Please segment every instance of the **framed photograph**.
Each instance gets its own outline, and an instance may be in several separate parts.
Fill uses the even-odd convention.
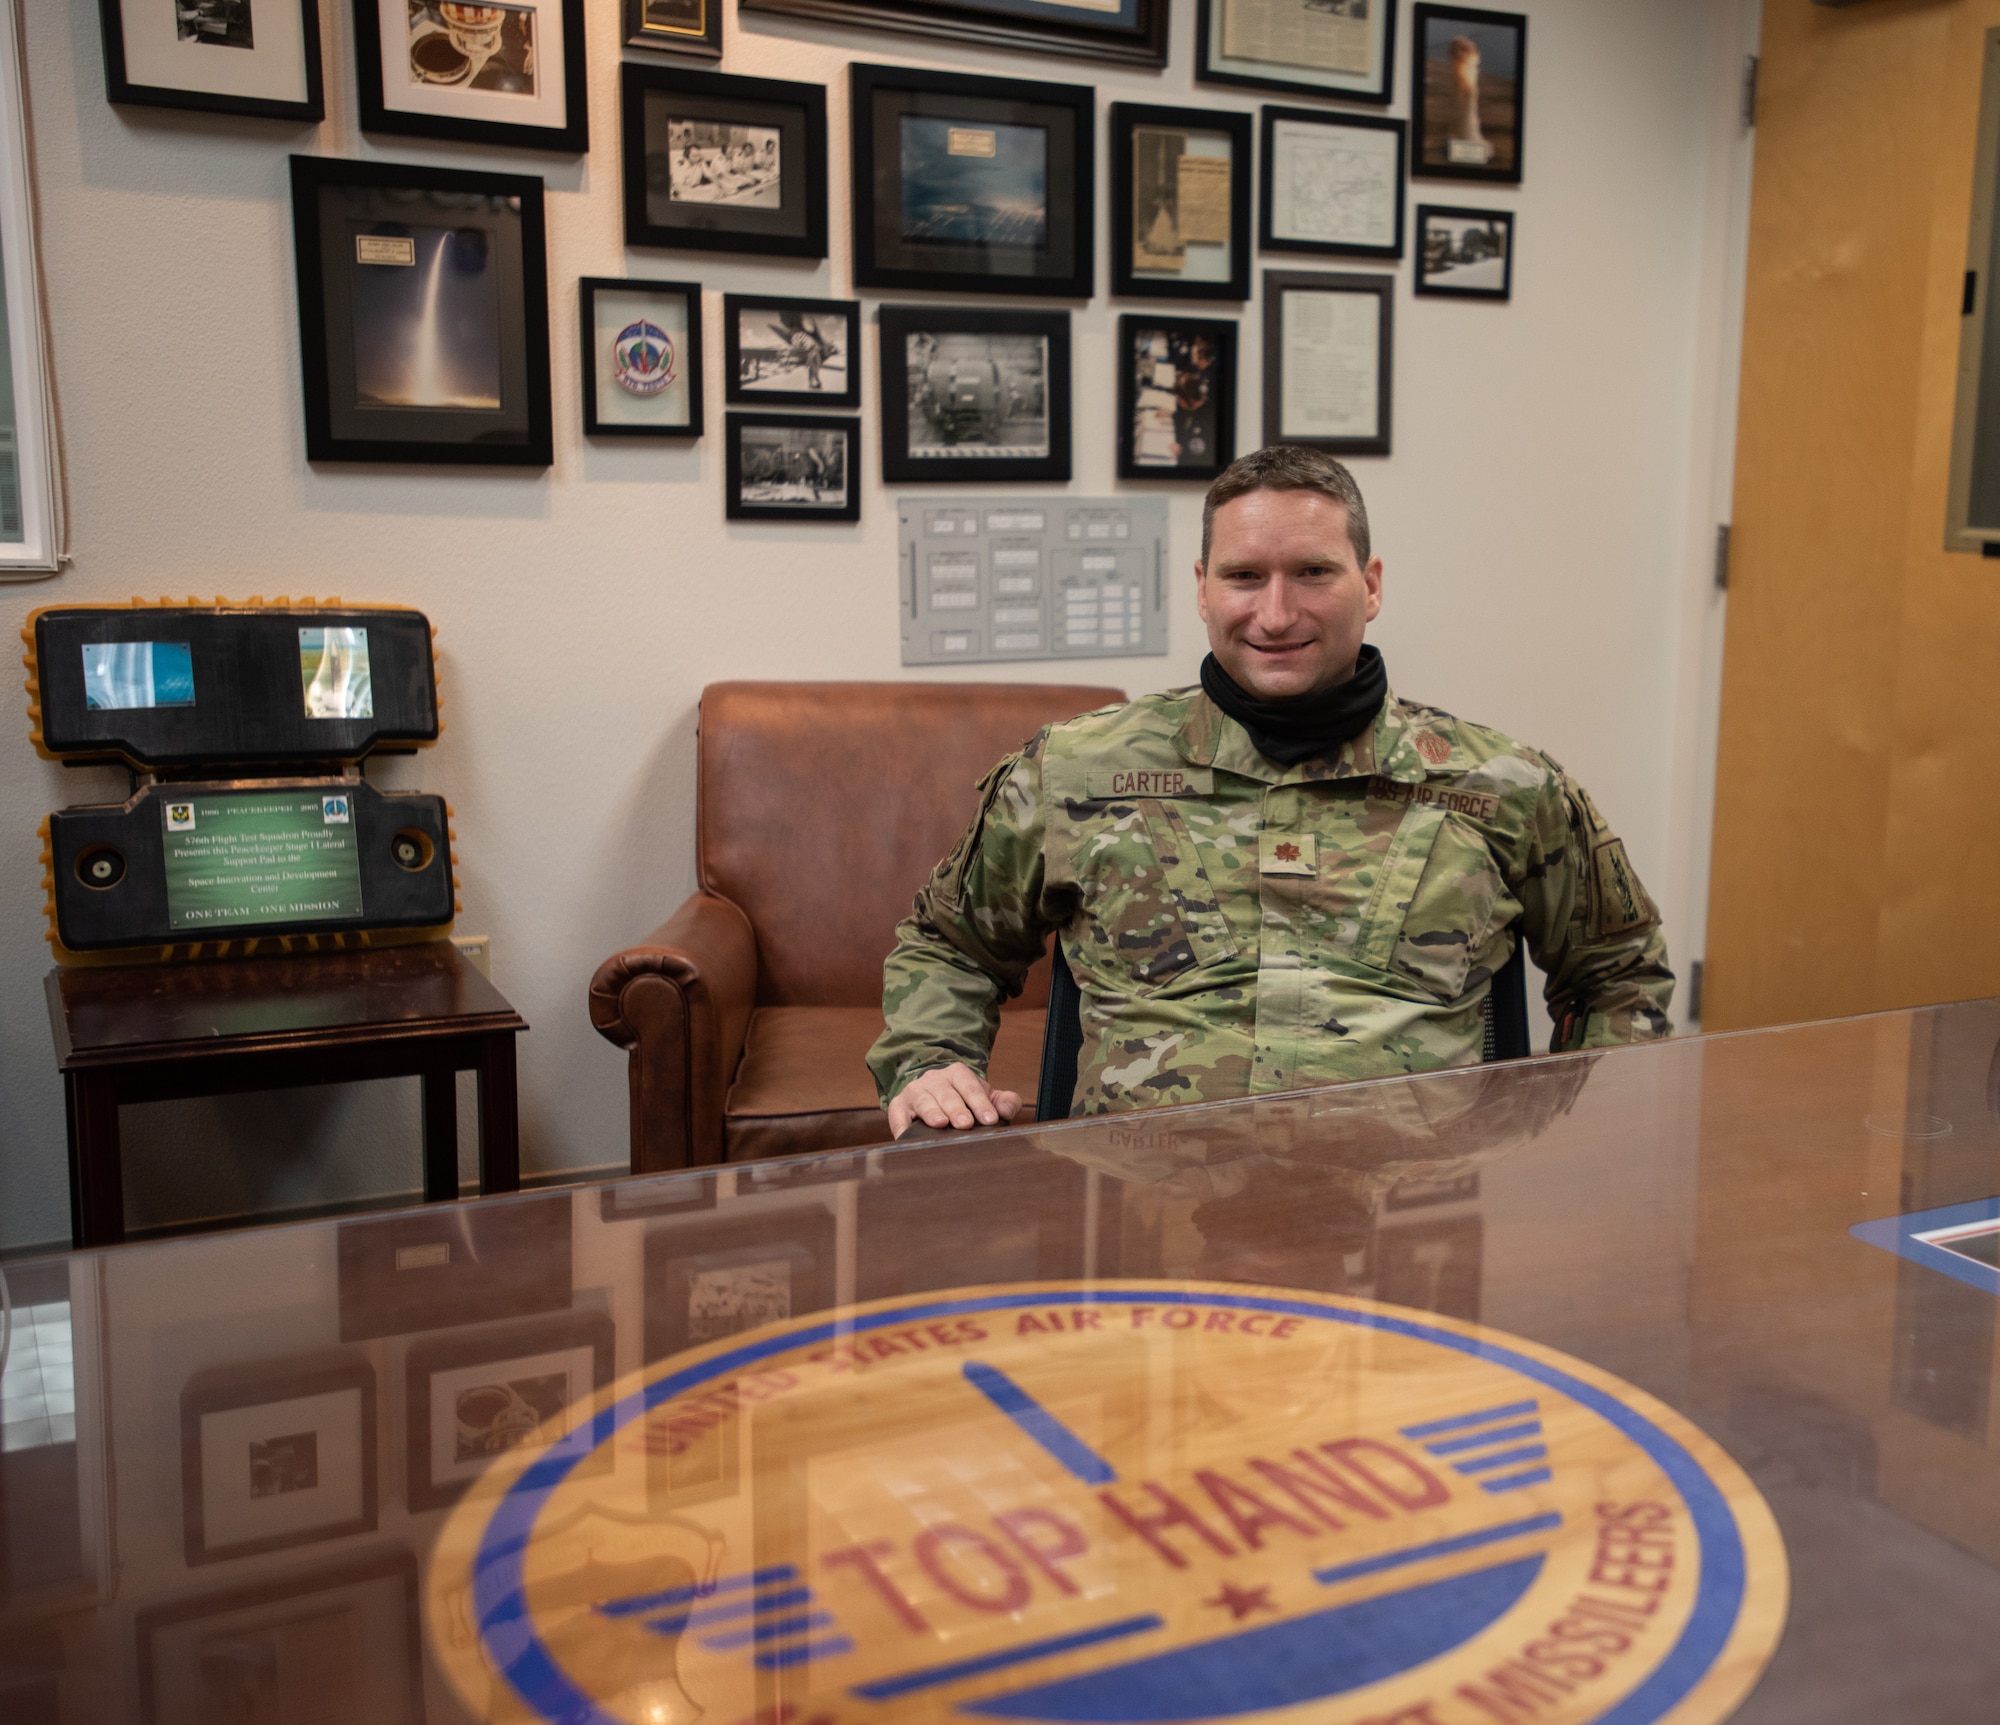
[[[1414,290],[1415,294],[1507,301],[1511,295],[1514,223],[1512,211],[1419,205],[1415,213],[1418,232],[1418,262]]]
[[[1420,3],[1413,9],[1412,175],[1517,184],[1522,180],[1525,67],[1527,17],[1517,14]]]
[[[324,119],[319,11],[314,0],[99,0],[108,102],[143,105],[316,123]]]
[[[543,184],[540,178],[293,155],[291,176],[308,460],[549,466],[552,456]]]
[[[610,1382],[614,1365],[612,1320],[604,1313],[578,1310],[499,1329],[464,1332],[412,1344],[405,1361],[408,1507],[414,1512],[448,1507],[504,1452],[531,1444],[542,1448],[569,1435],[588,1412],[594,1394]],[[602,1471],[612,1460],[610,1446],[600,1446],[577,1469]]]
[[[624,46],[670,52],[717,60],[722,54],[722,0],[623,0]]]
[[[791,414],[733,413],[726,416],[726,516],[733,520],[784,521],[857,521],[859,517],[859,420]]]
[[[1259,244],[1262,249],[1390,260],[1400,259],[1404,253],[1403,196],[1407,131],[1404,121],[1266,105],[1261,114],[1261,184],[1259,208]]]
[[[880,311],[883,481],[1067,480],[1071,477],[1070,326],[1068,312],[885,305]]]
[[[858,64],[850,67],[854,280],[862,286],[1085,298],[1092,294],[1095,95],[1090,88]]]
[[[1208,482],[1235,458],[1235,401],[1237,390],[1237,324],[1233,321],[1128,314],[1119,319],[1118,350],[1120,356],[1118,474],[1122,478],[1166,478]]]
[[[1250,114],[1114,103],[1109,111],[1112,184],[1112,291],[1117,294],[1200,299],[1248,299],[1250,275],[1251,118]]]
[[[1264,275],[1264,443],[1304,444],[1338,455],[1388,455],[1391,441],[1393,276],[1385,274],[1345,274],[1267,271]]]
[[[192,1566],[372,1531],[377,1522],[376,1382],[373,1367],[363,1358],[348,1356],[304,1361],[291,1365],[197,1373],[181,1391],[182,1487],[185,1560]]]
[[[0,515],[0,573],[52,572],[58,570],[64,535],[64,508],[54,395],[38,262],[37,207],[30,175],[30,142],[18,12],[26,0],[5,0],[0,11],[0,163],[0,321],[0,340],[9,368],[11,388],[0,409],[0,493],[11,491],[15,508]],[[313,86],[317,102],[317,58]]]
[[[1387,105],[1391,99],[1396,23],[1396,0],[1199,0],[1196,24],[1196,75],[1197,81]]]
[[[739,77],[680,67],[627,64],[621,66],[625,238],[628,245],[822,258],[827,255],[825,88],[821,85]]]
[[[596,278],[579,280],[584,428],[586,435],[691,438],[702,436],[704,425],[702,355],[701,290],[700,283]]]
[[[860,405],[860,308],[857,301],[815,300],[732,294],[724,296],[724,333],[727,400],[755,406],[857,409]]]
[[[1171,0],[953,0],[942,5],[923,0],[739,0],[744,9],[944,39],[1011,52],[1035,52],[1128,65],[1165,67]]]
[[[572,1296],[572,1203],[568,1193],[554,1193],[479,1209],[441,1205],[338,1224],[336,1249],[340,1340],[353,1342],[568,1309]]]
[[[358,102],[362,131],[492,146],[584,153],[588,148],[584,0],[353,0]]]
[[[397,1547],[308,1574],[269,1577],[230,1591],[185,1597],[140,1612],[135,1619],[142,1725],[215,1725],[220,1720],[366,1720],[371,1725],[422,1725],[424,1714],[416,1558],[411,1551]]]
[[[699,1222],[655,1227],[644,1243],[645,1357],[651,1365],[687,1350],[776,1321],[821,1310],[833,1304],[835,1285],[835,1225],[832,1210],[815,1203],[775,1205],[747,1217],[721,1210]]]
[[[608,1182],[599,1188],[599,1219],[606,1223],[710,1210],[715,1207],[717,1178],[713,1171],[690,1170],[663,1176],[621,1179]]]

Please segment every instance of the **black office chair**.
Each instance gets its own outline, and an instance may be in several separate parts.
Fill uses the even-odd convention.
[[[1059,937],[1052,937],[1050,990],[1036,1101],[1037,1121],[1067,1118],[1074,1094],[1082,1042],[1080,991],[1067,964]],[[1531,1053],[1526,1000],[1526,947],[1517,935],[1513,954],[1494,978],[1488,1004],[1482,1058],[1486,1062],[1523,1058]]]

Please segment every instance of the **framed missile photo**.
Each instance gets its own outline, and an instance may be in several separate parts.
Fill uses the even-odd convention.
[[[1412,139],[1411,176],[1519,184],[1522,179],[1527,19],[1524,15],[1420,3],[1413,10]]]
[[[704,433],[701,292],[699,283],[596,278],[579,281],[584,432],[592,436],[695,438]]]
[[[884,482],[1008,480],[1067,481],[1071,478],[1071,390],[1070,325],[1068,312],[887,305],[881,309],[882,462]]]
[[[537,177],[459,171],[406,164],[292,156],[291,173],[308,460],[547,467],[552,457],[543,182]]]
[[[744,406],[856,409],[860,406],[859,362],[860,312],[858,301],[812,300],[731,294],[724,297],[724,338],[727,400]]]
[[[353,0],[357,89],[362,131],[474,144],[582,154],[588,149],[584,0]]]

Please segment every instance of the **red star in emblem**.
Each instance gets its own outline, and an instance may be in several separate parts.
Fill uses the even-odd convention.
[[[1275,856],[1279,860],[1288,862],[1298,860],[1301,854],[1298,845],[1290,843],[1280,843],[1275,848]]]
[[[1255,1610],[1267,1610],[1275,1613],[1278,1609],[1270,1598],[1270,1587],[1266,1585],[1242,1589],[1225,1580],[1218,1595],[1201,1603],[1226,1608],[1231,1612],[1232,1621],[1239,1621]]]

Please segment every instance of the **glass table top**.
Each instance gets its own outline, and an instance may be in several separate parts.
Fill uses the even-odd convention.
[[[1977,1003],[205,1237],[6,1264],[7,1346],[0,1382],[0,1720],[322,1725],[561,1720],[653,1725],[858,1725],[862,1720],[1307,1720],[1350,1725],[1993,1721],[2000,1687],[2000,1477],[1993,1412],[2000,1304],[2000,1002]]]

